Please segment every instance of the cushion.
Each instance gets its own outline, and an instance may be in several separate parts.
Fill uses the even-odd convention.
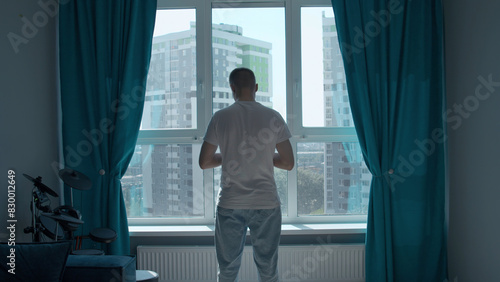
[[[14,246],[9,246],[9,244],[4,242],[0,243],[0,281],[62,281],[64,271],[67,259],[71,249],[71,241],[59,241],[57,242],[25,243],[20,243],[16,242]]]
[[[74,282],[105,281],[136,281],[136,256],[108,255],[69,255],[66,265],[63,281]]]

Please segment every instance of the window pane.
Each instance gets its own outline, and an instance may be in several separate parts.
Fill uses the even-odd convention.
[[[359,143],[355,142],[331,142],[327,143],[299,143],[297,146],[297,188],[298,214],[302,216],[307,215],[331,215],[354,214],[367,214],[371,174],[368,170],[363,160],[360,148]]]
[[[306,7],[308,8],[301,8],[301,33],[302,77],[302,106],[303,126],[308,127],[350,127],[354,126],[352,119],[348,98],[343,63],[339,47],[332,7],[316,8]]]
[[[158,10],[157,14],[153,40],[152,52],[148,77],[143,117],[142,120],[141,129],[184,129],[197,127],[196,112],[197,108],[196,83],[196,26],[194,9],[178,9],[174,10]]]
[[[221,8],[212,10],[212,47],[213,69],[213,113],[232,104],[234,101],[228,80],[230,72],[237,67],[245,67],[254,71],[259,86],[256,96],[256,101],[268,107],[273,108],[286,118],[285,54],[285,21],[283,8]],[[275,178],[281,202],[282,214],[287,216],[287,174],[285,170],[275,169]],[[220,185],[221,169],[217,167],[214,171],[214,187],[215,203]]]
[[[288,173],[287,171],[282,169],[274,168],[274,175],[279,197],[280,197],[281,205],[282,216],[287,216],[288,214]]]
[[[213,66],[213,112],[228,106],[234,102],[228,80],[230,72],[236,67],[246,67],[254,71],[259,88],[256,94],[256,101],[264,105],[276,109],[286,120],[286,109],[285,58],[285,27],[284,8],[221,8],[212,10],[212,44]]]
[[[202,171],[198,165],[198,157],[201,148],[201,144],[177,144],[165,145],[137,145],[134,154],[127,171],[122,180],[122,188],[127,209],[128,217],[197,217],[204,216],[204,196]]]

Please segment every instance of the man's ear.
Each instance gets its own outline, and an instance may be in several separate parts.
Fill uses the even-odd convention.
[[[255,88],[255,92],[259,91],[258,90],[258,84],[256,82]]]

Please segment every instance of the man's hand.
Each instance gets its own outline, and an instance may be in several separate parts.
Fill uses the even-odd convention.
[[[199,164],[200,168],[205,169],[213,168],[221,165],[222,163],[222,158],[220,153],[215,153],[217,150],[218,146],[216,146],[205,141],[204,141],[202,145],[202,146],[199,158]]]
[[[273,163],[275,167],[286,170],[292,170],[294,166],[295,161],[294,160],[293,150],[291,144],[289,140],[287,140],[280,143],[276,144],[276,148],[278,152],[274,154],[273,159]]]

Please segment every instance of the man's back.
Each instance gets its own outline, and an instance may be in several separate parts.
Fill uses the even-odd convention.
[[[279,113],[253,101],[237,101],[232,105],[215,113],[210,124],[204,140],[221,148],[222,161],[221,191],[219,195],[219,206],[227,208],[250,208],[254,209],[271,208],[279,206],[279,200],[274,179],[273,160],[276,144],[289,139],[291,135]]]
[[[265,107],[255,101],[256,93],[258,89],[254,73],[249,68],[237,68],[230,73],[229,80],[235,103],[229,107],[216,112],[209,123],[200,152],[199,164],[202,169],[209,169],[222,165],[221,187],[215,220],[215,243],[218,265],[218,281],[233,281],[237,280],[245,238],[249,228],[254,252],[254,259],[261,281],[272,282],[278,281],[277,263],[282,221],[280,204],[274,179],[274,167],[289,170],[293,169],[294,163],[293,150],[289,139],[291,135],[282,117],[275,111]],[[219,146],[222,153],[216,152]]]

